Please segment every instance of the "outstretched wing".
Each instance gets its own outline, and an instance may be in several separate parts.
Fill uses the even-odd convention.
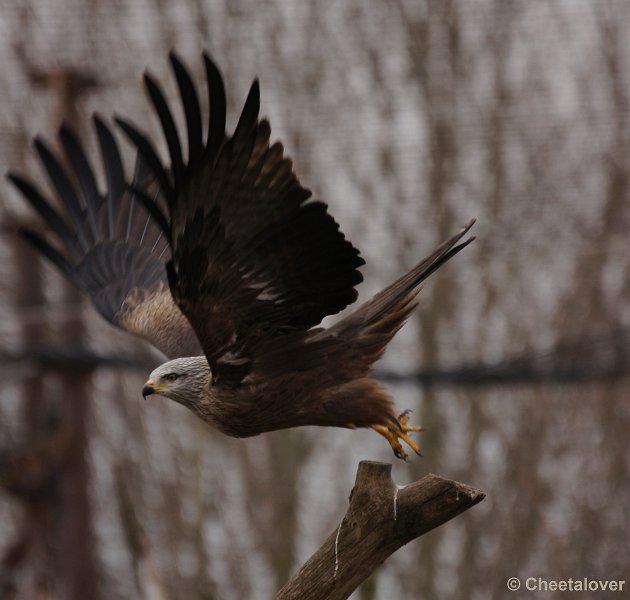
[[[40,252],[54,263],[66,277],[86,293],[103,316],[114,325],[148,340],[170,357],[200,354],[201,349],[187,320],[175,304],[168,288],[165,265],[170,256],[170,248],[163,230],[167,223],[160,223],[160,215],[152,207],[160,204],[159,189],[140,159],[137,164],[134,180],[136,185],[155,198],[155,204],[147,206],[128,191],[118,147],[109,129],[99,117],[93,117],[107,182],[107,194],[104,198],[98,191],[95,173],[79,141],[67,126],[60,127],[59,138],[64,157],[57,157],[41,139],[36,139],[34,145],[58,199],[61,211],[34,186],[16,173],[7,176],[20,191],[44,221],[48,232],[55,236],[56,244],[31,229],[23,228],[22,233]]]
[[[310,200],[311,192],[301,186],[280,143],[270,144],[270,127],[268,121],[259,119],[259,88],[257,80],[253,84],[232,138],[225,135],[226,100],[221,74],[209,57],[204,55],[208,89],[210,119],[207,137],[203,142],[200,104],[194,84],[181,62],[172,53],[170,59],[182,100],[188,133],[188,161],[184,163],[180,140],[167,102],[158,84],[149,75],[145,75],[145,84],[162,126],[172,162],[172,179],[162,165],[150,141],[134,125],[122,119],[117,121],[153,172],[167,200],[172,258],[167,267],[171,290],[178,305],[191,322],[213,371],[213,379],[236,386],[248,371],[252,359],[261,343],[288,333],[307,330],[327,315],[337,313],[357,298],[354,286],[363,280],[357,268],[364,263],[358,252],[340,231],[324,203]]]

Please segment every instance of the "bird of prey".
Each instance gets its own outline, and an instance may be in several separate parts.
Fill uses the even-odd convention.
[[[474,222],[468,224],[405,274],[327,329],[319,325],[324,316],[338,313],[356,300],[362,260],[357,249],[346,239],[323,202],[312,200],[310,191],[300,184],[280,142],[270,143],[270,122],[259,118],[259,83],[254,80],[232,137],[226,135],[226,100],[223,80],[215,63],[204,53],[209,115],[206,136],[197,88],[181,60],[171,52],[170,59],[183,109],[187,139],[186,158],[176,123],[161,85],[148,73],[144,76],[145,87],[161,126],[170,158],[170,168],[163,164],[150,138],[127,119],[114,119],[138,152],[133,181],[127,183],[116,139],[102,117],[93,117],[106,180],[106,194],[100,194],[95,173],[78,138],[63,124],[58,135],[63,154],[59,157],[38,137],[34,144],[62,210],[23,177],[9,173],[9,178],[44,220],[51,237],[25,228],[24,235],[73,282],[86,293],[106,320],[128,332],[146,339],[171,359],[153,371],[141,394],[161,394],[185,406],[210,425],[231,436],[246,437],[278,429],[309,425],[373,429],[387,439],[398,458],[408,458],[401,441],[419,454],[418,446],[407,434],[421,429],[408,424],[409,413],[396,414],[392,397],[381,383],[370,377],[371,368],[412,311],[421,282],[473,240],[461,241]]]

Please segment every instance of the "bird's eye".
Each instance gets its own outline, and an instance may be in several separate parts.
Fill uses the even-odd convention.
[[[173,382],[178,378],[177,374],[173,373],[172,373],[165,375],[165,379],[169,382]]]

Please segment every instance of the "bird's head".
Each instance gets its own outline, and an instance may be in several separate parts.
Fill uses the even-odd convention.
[[[165,363],[156,368],[150,375],[142,390],[142,394],[145,399],[148,395],[155,394],[162,395],[187,406],[194,405],[200,398],[204,390],[211,383],[211,373],[207,360],[204,356],[194,357],[178,358]]]

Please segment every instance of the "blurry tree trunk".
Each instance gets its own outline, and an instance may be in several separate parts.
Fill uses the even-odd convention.
[[[340,524],[319,549],[300,569],[297,573],[276,595],[275,600],[301,599],[306,600],[341,600],[347,598],[381,563],[402,546],[462,513],[484,499],[485,493],[472,487],[433,475],[429,475],[404,487],[398,487],[391,478],[391,465],[363,460],[359,465],[355,485],[350,496],[350,505]]]
[[[20,482],[17,487],[24,489],[24,493],[16,495],[21,501],[24,512],[24,519],[21,525],[22,529],[17,540],[3,558],[4,566],[15,572],[30,560],[37,564],[36,577],[38,585],[49,580],[53,574],[50,563],[51,549],[47,539],[47,533],[50,511],[47,500],[37,493],[31,493],[45,485],[40,477],[33,478],[22,467],[16,470],[20,477]],[[16,240],[14,247],[14,261],[16,278],[15,293],[15,305],[30,313],[44,306],[40,257],[21,240]],[[35,372],[24,378],[20,388],[21,416],[32,447],[36,445],[47,436],[47,407],[42,405],[45,400],[43,380],[39,372]],[[26,319],[21,326],[21,335],[25,349],[32,348],[43,338],[46,327],[45,322],[37,319]],[[10,460],[11,465],[22,465],[22,448],[12,448]],[[3,473],[3,486],[6,486],[6,473]]]
[[[417,76],[427,126],[429,159],[426,169],[426,193],[434,207],[439,207],[434,225],[437,239],[445,239],[455,219],[448,199],[456,176],[457,158],[457,94],[460,75],[460,35],[457,3],[452,1],[429,0],[425,14],[418,18],[408,18],[407,23],[412,63]],[[450,316],[454,290],[453,283],[438,277],[431,284],[432,296],[423,298],[423,306],[417,317],[420,323],[418,339],[418,368],[432,368],[440,362],[439,347],[440,334],[443,329],[445,314]],[[422,443],[432,449],[424,467],[437,469],[443,443],[442,432],[446,430],[441,411],[436,401],[436,391],[430,385],[422,388],[422,423],[430,423],[423,435]],[[415,549],[418,567],[414,577],[414,587],[420,586],[427,597],[437,596],[434,574],[436,555],[434,538],[428,538]]]
[[[29,561],[37,565],[34,578],[37,589],[45,592],[54,573],[51,562],[52,550],[48,533],[51,515],[54,508],[51,499],[55,492],[53,473],[50,462],[51,454],[46,447],[51,432],[50,411],[46,402],[44,382],[40,372],[35,371],[24,378],[20,388],[21,417],[30,445],[11,448],[3,466],[2,485],[21,502],[24,514],[17,540],[9,548],[2,558],[3,567],[12,571],[11,578]],[[15,237],[12,250],[15,279],[14,305],[24,311],[27,316],[21,323],[21,336],[23,347],[26,352],[35,347],[46,337],[47,327],[44,318],[27,318],[41,310],[45,303],[40,255],[20,239]],[[18,44],[15,49],[19,56],[23,56],[23,48]],[[38,453],[39,446],[46,448],[45,453]],[[24,143],[15,147],[26,147]],[[35,455],[31,452],[36,449]]]
[[[64,370],[60,372],[64,428],[69,428],[72,433],[71,443],[61,481],[57,522],[53,524],[57,546],[55,563],[58,567],[57,580],[63,596],[71,599],[98,598],[98,582],[89,495],[89,480],[87,426],[89,405],[91,370]],[[71,69],[62,69],[49,73],[33,73],[34,79],[49,89],[55,98],[55,109],[51,117],[55,127],[61,122],[67,122],[77,130],[77,103],[82,93],[96,83],[91,78]],[[64,323],[63,341],[81,347],[84,336],[84,327],[81,311],[76,310],[75,317]],[[64,302],[71,306],[81,304],[81,294],[64,279]]]
[[[240,454],[248,497],[270,498],[274,500],[267,504],[263,513],[265,518],[257,518],[261,510],[260,503],[250,503],[249,508],[253,525],[251,535],[256,537],[263,553],[267,555],[269,562],[273,569],[276,587],[280,586],[289,578],[294,561],[295,548],[298,528],[299,478],[311,448],[309,442],[293,430],[283,430],[264,437],[260,444],[266,444],[268,463],[265,469],[257,469],[250,455],[251,451],[260,453],[260,447],[255,445],[249,450],[244,445]],[[278,486],[278,481],[282,481],[282,486]]]
[[[145,600],[167,600],[169,596],[165,589],[163,582],[157,570],[153,553],[137,512],[136,507],[129,492],[129,483],[126,475],[132,471],[128,464],[120,464],[114,469],[116,493],[121,523],[128,547],[133,563],[137,587],[141,598]]]

